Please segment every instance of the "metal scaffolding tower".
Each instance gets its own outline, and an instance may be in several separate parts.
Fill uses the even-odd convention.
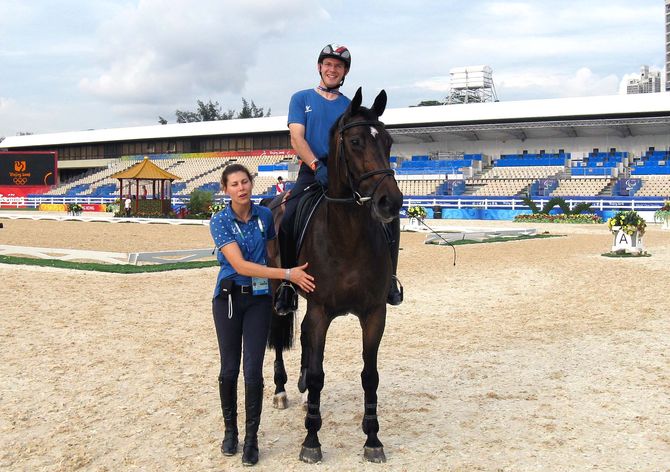
[[[492,77],[492,69],[488,66],[480,65],[482,66],[472,66],[452,68],[449,72],[450,74],[450,92],[446,99],[446,104],[454,104],[477,103],[498,101],[498,99]]]

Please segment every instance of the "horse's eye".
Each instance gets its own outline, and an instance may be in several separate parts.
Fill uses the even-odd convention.
[[[351,144],[356,146],[360,144],[360,142],[359,138],[352,138],[351,140]]]

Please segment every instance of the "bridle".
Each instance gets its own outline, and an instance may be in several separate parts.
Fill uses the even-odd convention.
[[[345,156],[344,139],[344,131],[351,128],[362,126],[380,127],[384,128],[384,124],[377,120],[365,120],[352,122],[340,125],[337,130],[338,136],[338,149],[336,158],[343,160],[346,171],[349,186],[352,192],[352,197],[344,198],[339,198],[329,197],[326,192],[324,195],[327,201],[338,203],[355,203],[362,205],[372,199],[379,186],[386,177],[395,175],[392,169],[379,169],[363,173],[356,178],[353,177],[349,167],[348,161]],[[359,185],[365,180],[373,176],[383,174],[383,177],[377,181],[369,195],[362,196],[359,190]]]

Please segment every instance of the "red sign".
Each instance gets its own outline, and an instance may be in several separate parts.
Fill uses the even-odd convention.
[[[82,208],[83,211],[90,212],[105,212],[107,207],[103,204],[81,204]]]
[[[29,186],[0,186],[0,198],[24,197],[30,194],[42,194],[50,190],[50,186]]]

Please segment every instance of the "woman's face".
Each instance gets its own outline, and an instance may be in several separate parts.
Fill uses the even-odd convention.
[[[247,173],[241,171],[231,173],[227,176],[227,180],[222,190],[228,195],[229,195],[232,201],[238,204],[246,204],[251,200],[253,184]]]

